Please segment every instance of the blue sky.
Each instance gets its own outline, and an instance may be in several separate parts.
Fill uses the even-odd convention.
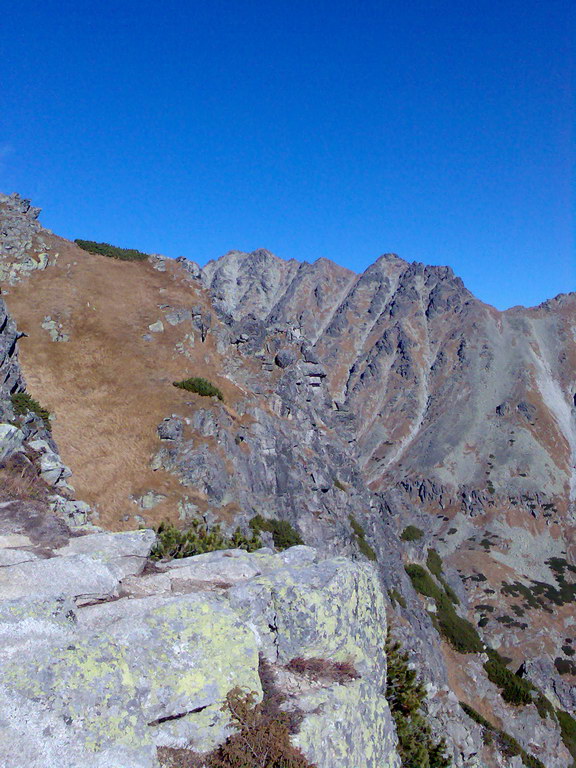
[[[92,239],[205,262],[232,249],[268,248],[281,257],[312,261],[322,255],[359,272],[386,251],[429,264],[449,264],[479,298],[502,308],[521,303],[531,305],[562,292],[576,290],[576,259],[574,236],[574,49],[576,17],[572,0],[490,0],[409,2],[314,0],[120,0],[44,0],[40,3],[12,3],[2,13],[0,105],[0,191],[18,191],[43,207],[42,222],[62,236]]]

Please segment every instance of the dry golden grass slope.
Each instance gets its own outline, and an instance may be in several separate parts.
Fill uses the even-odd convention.
[[[149,262],[123,262],[87,253],[60,237],[44,235],[58,256],[56,263],[14,286],[3,288],[4,298],[21,331],[28,335],[20,341],[20,359],[30,393],[55,414],[53,432],[64,461],[72,468],[76,496],[89,502],[99,513],[100,524],[113,529],[134,528],[134,515],[142,512],[131,498],[151,490],[167,495],[167,499],[145,515],[148,523],[177,517],[177,501],[186,495],[203,507],[191,489],[184,489],[172,475],[149,469],[150,457],[160,446],[155,427],[166,417],[174,413],[187,417],[196,404],[206,407],[208,400],[172,387],[172,382],[194,375],[207,376],[223,390],[227,403],[233,404],[239,393],[231,382],[221,376],[222,362],[209,333],[205,343],[187,344],[187,356],[175,349],[191,329],[190,321],[173,327],[165,321],[162,305],[189,309],[193,306],[210,307],[206,296],[178,264],[167,259],[165,272],[156,271]],[[41,324],[47,316],[60,322],[69,342],[53,342]],[[161,333],[149,333],[148,326],[162,319],[165,331]]]

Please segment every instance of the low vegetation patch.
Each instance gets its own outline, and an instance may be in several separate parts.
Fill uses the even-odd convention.
[[[504,660],[497,651],[488,648],[487,653],[489,658],[484,667],[489,679],[500,688],[502,698],[509,703],[515,705],[525,705],[533,702],[536,689],[528,680],[510,671],[506,666]]]
[[[229,692],[222,709],[230,714],[235,731],[225,742],[208,754],[200,755],[190,749],[158,748],[157,753],[162,768],[315,768],[291,742],[290,738],[299,728],[302,716],[300,711],[285,712],[280,706],[286,698],[276,687],[271,667],[261,656],[259,670],[263,693],[263,700],[258,702],[256,694],[236,687]]]
[[[40,477],[36,468],[32,461],[22,454],[16,454],[0,463],[0,501],[38,501],[47,502],[50,488]]]
[[[122,248],[105,243],[79,239],[74,239],[75,244],[84,250],[91,253],[102,255],[119,260],[128,261],[143,261],[149,259],[149,254],[133,249]]]
[[[324,658],[306,658],[298,657],[291,660],[286,666],[288,670],[307,676],[315,680],[321,680],[335,682],[343,684],[359,678],[360,676],[356,670],[352,661],[335,662]]]
[[[365,531],[363,527],[353,515],[349,515],[349,520],[359,548],[362,553],[368,560],[375,561],[378,559],[375,551],[368,542],[365,537],[366,537]]]
[[[459,604],[459,599],[453,590],[446,581],[443,574],[443,563],[441,557],[435,549],[428,549],[426,564],[429,570],[437,579],[441,584],[450,601],[456,605]]]
[[[409,525],[405,527],[400,537],[401,540],[409,542],[414,541],[420,540],[424,535],[423,530],[413,525]]]
[[[270,532],[272,534],[275,547],[281,551],[290,547],[304,544],[300,535],[292,525],[287,520],[267,519],[258,514],[251,519],[249,525],[256,535],[264,531]]]
[[[561,731],[563,742],[574,760],[573,767],[576,766],[576,720],[567,712],[560,710],[555,710],[555,715]]]
[[[560,675],[571,675],[576,676],[576,664],[573,660],[560,657],[556,657],[554,663],[556,669]]]
[[[24,416],[30,413],[37,415],[43,422],[47,430],[51,431],[50,413],[49,410],[40,405],[41,404],[25,392],[11,394],[11,401],[12,407],[16,416]]]
[[[157,541],[151,553],[150,557],[155,560],[169,560],[182,558],[213,551],[238,548],[251,552],[261,547],[261,540],[255,531],[250,537],[246,536],[238,529],[230,536],[225,535],[218,524],[211,527],[202,521],[193,520],[190,528],[182,531],[171,523],[165,522],[161,523],[157,530]]]
[[[236,687],[227,695],[225,707],[230,713],[237,731],[226,740],[226,742],[209,755],[206,761],[207,768],[284,768],[313,768],[300,751],[290,743],[290,715],[273,706],[271,712],[267,706],[266,698],[258,704],[255,693],[246,693]]]
[[[405,569],[416,591],[423,595],[432,598],[436,605],[436,613],[431,614],[432,620],[438,630],[456,650],[462,653],[477,653],[484,651],[484,645],[476,630],[471,623],[457,614],[450,598],[444,589],[436,583],[429,572],[422,566],[415,564],[408,564]]]
[[[388,595],[393,607],[395,607],[398,603],[401,607],[406,608],[407,606],[406,600],[398,590],[394,588],[388,590]]]
[[[395,723],[398,740],[398,748],[403,768],[449,768],[451,761],[446,754],[446,746],[444,740],[436,741],[432,736],[430,727],[423,712],[423,705],[426,698],[426,689],[414,670],[410,667],[408,655],[402,651],[400,643],[393,641],[389,632],[386,643],[387,661],[386,697]]]
[[[224,398],[220,389],[207,379],[200,377],[192,377],[178,382],[173,382],[173,386],[188,391],[193,392],[202,396],[212,397],[216,396],[221,402]]]
[[[334,485],[337,489],[342,491],[345,492],[348,490],[345,484],[337,478],[334,481]]]
[[[512,736],[494,726],[474,709],[464,702],[460,702],[460,706],[467,715],[484,729],[483,736],[484,743],[496,743],[504,755],[508,758],[516,756],[520,756],[524,765],[528,768],[546,768],[540,760],[532,755],[528,754]]]

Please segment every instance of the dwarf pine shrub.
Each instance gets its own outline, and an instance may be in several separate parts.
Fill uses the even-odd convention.
[[[173,382],[173,386],[188,391],[196,393],[202,396],[212,397],[216,396],[219,400],[223,401],[223,394],[220,389],[207,379],[200,377],[193,377],[177,382]]]
[[[228,549],[243,549],[251,553],[262,546],[258,534],[254,531],[251,536],[245,536],[238,527],[230,537],[222,533],[220,525],[209,526],[201,520],[193,520],[190,527],[185,530],[181,530],[171,523],[165,522],[161,523],[157,530],[157,540],[150,557],[155,560],[169,560],[182,558],[213,551]]]
[[[375,551],[366,539],[366,535],[363,527],[351,513],[349,519],[351,527],[355,535],[358,546],[360,550],[368,560],[375,561],[378,559]]]
[[[105,243],[79,239],[74,239],[75,244],[84,250],[91,253],[102,255],[119,260],[128,261],[143,261],[149,259],[149,254],[141,252],[135,249],[128,249],[122,248]]]
[[[392,640],[389,632],[386,639],[387,667],[386,697],[395,723],[398,740],[398,749],[402,762],[402,768],[448,768],[452,764],[450,759],[446,754],[446,746],[444,740],[437,741],[433,738],[430,727],[423,712],[423,706],[426,696],[426,690],[415,670],[410,667],[408,655],[402,651],[400,644]]]
[[[11,401],[12,407],[16,416],[23,416],[30,412],[35,414],[42,419],[47,430],[51,432],[50,411],[39,404],[40,403],[25,392],[19,392],[11,395]]]
[[[272,533],[274,544],[277,549],[283,550],[293,546],[300,545],[304,543],[300,535],[292,525],[287,520],[267,519],[258,514],[251,519],[249,524],[256,535],[263,531]]]
[[[408,525],[403,531],[400,537],[401,540],[410,542],[420,540],[424,535],[423,530],[413,525]]]

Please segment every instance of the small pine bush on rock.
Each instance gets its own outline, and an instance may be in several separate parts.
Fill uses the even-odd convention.
[[[251,537],[246,537],[238,528],[230,537],[223,534],[219,525],[210,527],[200,520],[194,520],[189,529],[183,531],[170,523],[161,523],[157,530],[157,541],[149,557],[154,560],[169,560],[182,558],[213,551],[228,549],[243,549],[251,553],[262,546],[259,536],[254,532]]]
[[[467,715],[484,729],[483,737],[484,743],[496,743],[506,757],[520,756],[524,765],[528,768],[545,768],[542,762],[537,758],[527,753],[514,738],[504,731],[499,729],[494,726],[474,709],[469,705],[464,702],[460,702],[460,706]]]
[[[435,582],[430,573],[423,567],[417,564],[409,564],[405,568],[416,591],[425,596],[432,598],[436,604],[436,613],[431,616],[438,630],[450,643],[456,650],[462,653],[476,653],[484,651],[484,645],[476,630],[471,623],[457,614],[449,594]]]
[[[353,531],[355,535],[358,546],[363,555],[369,560],[376,561],[377,557],[376,553],[368,542],[365,537],[366,535],[363,527],[356,519],[353,515],[349,515],[349,520]]]
[[[201,377],[193,377],[177,382],[173,382],[173,386],[188,391],[196,393],[202,396],[212,397],[216,396],[219,400],[223,401],[224,397],[220,389],[206,379]]]
[[[11,401],[14,412],[16,416],[25,416],[27,413],[32,412],[41,418],[47,430],[51,432],[50,412],[26,392],[19,392],[11,395]]]
[[[255,693],[244,693],[238,687],[228,693],[224,709],[230,712],[233,723],[238,730],[226,740],[226,742],[209,755],[206,761],[207,768],[314,768],[297,748],[290,743],[290,715],[274,707],[268,709],[266,699],[257,704]]]
[[[389,632],[386,641],[387,663],[387,673],[386,696],[396,727],[399,742],[398,749],[402,762],[402,768],[448,768],[452,764],[450,759],[446,754],[446,746],[443,739],[437,742],[433,739],[430,727],[422,711],[422,707],[426,697],[426,691],[422,681],[418,678],[415,670],[410,667],[408,655],[402,651],[399,643],[393,641]]]
[[[405,528],[400,536],[401,540],[410,542],[419,540],[424,536],[424,532],[418,526],[410,525]]]
[[[255,533],[258,534],[263,531],[272,533],[275,547],[280,550],[283,550],[293,546],[305,544],[300,535],[288,521],[273,519],[267,519],[258,514],[250,520],[250,526]]]

